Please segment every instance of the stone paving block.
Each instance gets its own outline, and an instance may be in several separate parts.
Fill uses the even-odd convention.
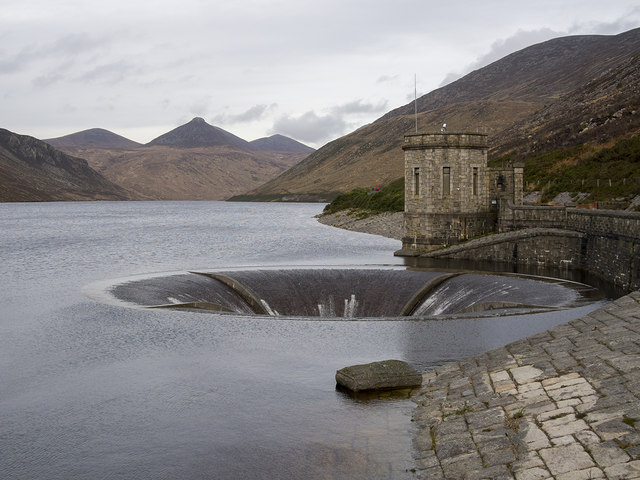
[[[512,448],[505,448],[507,449],[498,450],[490,452],[482,456],[483,464],[488,467],[492,467],[498,465],[504,465],[509,464],[516,460],[516,454]]]
[[[545,379],[541,381],[544,388],[555,384],[560,383],[566,382],[571,380],[581,378],[580,374],[576,372],[571,373],[557,377]]]
[[[536,421],[542,423],[554,418],[559,418],[566,415],[574,414],[574,409],[570,407],[566,407],[564,408],[559,408],[554,410],[541,413],[536,416]]]
[[[492,467],[483,467],[482,469],[469,472],[466,473],[463,478],[465,480],[513,480],[514,478],[511,473],[505,465],[497,465]]]
[[[551,446],[550,442],[547,436],[535,423],[527,421],[524,430],[524,436],[521,440],[528,446],[529,450],[538,450],[543,448],[547,448]]]
[[[446,459],[441,461],[441,466],[446,478],[457,479],[463,478],[464,475],[468,472],[482,469],[482,461],[479,455],[475,454],[466,454]]]
[[[443,419],[443,421],[439,423],[435,426],[435,431],[437,435],[442,436],[457,434],[462,434],[467,433],[468,429],[465,421],[463,416],[459,415],[451,415]]]
[[[601,423],[593,424],[591,427],[603,441],[614,440],[622,437],[627,434],[632,432],[633,428],[623,423],[621,418],[602,422]]]
[[[530,365],[526,365],[524,366],[510,369],[511,375],[517,384],[526,384],[534,381],[542,376],[543,371],[534,367]]]
[[[593,445],[590,448],[590,452],[596,463],[603,468],[629,461],[630,459],[629,455],[613,441],[609,441]]]
[[[556,402],[573,398],[578,398],[592,395],[596,392],[591,385],[585,381],[578,384],[564,386],[564,385],[556,389],[547,390],[547,392],[552,399]]]
[[[559,409],[567,407],[573,407],[579,405],[581,405],[583,402],[581,398],[571,398],[573,399],[564,400],[557,402],[557,405]]]
[[[551,441],[554,445],[555,446],[564,446],[574,444],[578,443],[577,442],[574,436],[570,435],[563,435],[565,436],[556,437],[552,438]]]
[[[552,478],[549,471],[542,467],[534,467],[532,468],[516,472],[515,475],[516,480],[544,480]]]
[[[589,454],[578,444],[573,444],[569,445],[549,448],[540,450],[539,453],[550,471],[554,475],[580,470],[595,466]]]
[[[429,468],[424,470],[419,473],[417,478],[420,480],[441,480],[446,479],[442,470],[439,466],[437,467]]]
[[[514,472],[518,472],[536,467],[540,467],[545,468],[543,462],[541,458],[536,451],[526,451],[519,454],[517,460],[511,464],[511,466]]]
[[[606,478],[604,473],[601,469],[596,467],[586,469],[562,474],[556,476],[556,480],[591,480],[604,479]]]
[[[629,372],[640,368],[640,355],[626,355],[617,358],[613,358],[609,360],[610,364],[615,368],[623,372]]]
[[[636,460],[631,462],[615,465],[605,468],[605,473],[609,480],[629,480],[636,479],[640,478],[640,460]]]
[[[498,450],[502,450],[508,448],[512,448],[513,444],[506,433],[501,433],[492,437],[483,437],[478,435],[474,435],[474,441],[476,444],[478,450],[482,456],[487,455]]]
[[[595,444],[602,442],[600,438],[597,434],[590,430],[584,430],[575,434],[575,438],[584,446],[590,448]]]
[[[613,419],[618,419],[622,420],[623,417],[626,412],[626,410],[623,406],[618,405],[610,407],[594,410],[588,413],[585,418],[590,424],[595,423],[601,423],[604,421],[609,421]]]
[[[541,382],[539,381],[533,381],[525,384],[520,385],[519,384],[517,388],[518,390],[518,394],[523,394],[532,391],[536,391],[543,388]]]
[[[470,429],[482,429],[486,427],[501,423],[504,421],[505,415],[504,410],[499,407],[494,407],[482,411],[466,413],[465,417]]]
[[[477,453],[476,447],[469,434],[464,435],[450,435],[443,438],[436,438],[437,443],[436,446],[436,453],[441,462],[443,462],[449,458],[472,453],[479,457]]]
[[[497,371],[489,373],[491,379],[493,383],[499,382],[510,381],[511,379],[507,370],[499,370],[501,371]]]
[[[557,404],[549,399],[550,400],[545,400],[541,401],[531,404],[527,404],[525,407],[525,412],[530,415],[534,417],[542,413],[553,411],[557,410]],[[513,413],[510,409],[508,413]]]
[[[629,456],[631,460],[640,460],[640,445],[636,445],[638,446],[626,447],[625,451]]]
[[[433,450],[429,450],[430,455],[423,453],[421,458],[416,459],[416,465],[418,469],[422,470],[439,466],[439,461]]]
[[[574,413],[563,417],[546,421],[542,423],[542,428],[552,440],[556,437],[560,437],[574,434],[580,431],[589,429],[589,427],[583,419],[576,419]]]

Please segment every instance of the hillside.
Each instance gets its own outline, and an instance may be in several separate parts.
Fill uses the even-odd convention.
[[[143,198],[158,200],[223,200],[253,188],[273,178],[305,158],[313,149],[282,136],[255,143],[246,141],[218,127],[210,125],[200,117],[193,120],[158,137],[145,145],[117,142],[116,135],[109,132],[103,135],[101,142],[83,132],[47,141],[59,145],[64,152],[87,159],[90,165],[110,180]]]
[[[276,134],[271,136],[258,139],[249,142],[253,150],[303,153],[311,154],[314,150],[314,149],[292,139],[279,134]]]
[[[188,148],[220,146],[229,146],[244,149],[251,149],[250,143],[218,127],[213,126],[209,124],[202,118],[196,117],[186,124],[178,127],[156,138],[147,144],[147,146],[164,146]]]
[[[141,146],[142,144],[133,141],[109,131],[101,128],[94,128],[61,137],[43,140],[58,149],[65,148],[75,148],[73,147],[86,148],[119,149],[133,149]]]
[[[105,177],[91,168],[85,160],[67,155],[44,142],[28,136],[20,135],[0,128],[0,201],[52,201],[75,200],[132,200],[138,197],[106,179]]]
[[[640,49],[640,28],[614,36],[575,36],[558,38],[520,50],[418,99],[418,130],[435,132],[446,121],[449,131],[479,131],[488,133],[492,157],[514,149],[525,151],[530,147],[529,137],[547,126],[552,131],[557,131],[557,142],[570,142],[571,131],[578,129],[575,116],[563,116],[563,128],[553,127],[555,115],[568,110],[566,103],[582,102],[585,114],[594,119],[609,115],[609,101],[599,101],[604,87],[598,81],[627,65],[632,66]],[[376,121],[330,143],[315,152],[302,162],[271,181],[238,198],[245,200],[307,200],[328,201],[338,194],[357,188],[367,188],[385,185],[403,175],[403,157],[401,146],[404,134],[415,130],[414,106],[413,101],[388,113]],[[628,116],[634,110],[633,87],[625,87],[625,81],[621,85],[616,112],[626,105]],[[619,122],[619,129],[607,130],[606,135],[611,140],[634,132],[634,123]],[[580,101],[575,97],[580,91],[584,95]],[[526,124],[535,117],[537,123]]]

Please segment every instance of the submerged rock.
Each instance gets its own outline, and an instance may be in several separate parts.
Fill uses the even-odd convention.
[[[422,384],[422,374],[416,370],[407,363],[399,360],[387,360],[366,364],[356,365],[345,367],[337,371],[335,376],[337,384],[355,392],[370,390],[385,390],[418,387]]]

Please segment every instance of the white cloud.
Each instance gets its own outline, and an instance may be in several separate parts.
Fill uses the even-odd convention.
[[[146,2],[83,0],[3,0],[0,28],[0,108],[4,128],[44,139],[96,126],[148,136],[131,139],[144,143],[195,116],[202,116],[244,138],[257,138],[278,132],[317,145],[355,129],[413,98],[415,73],[421,92],[436,89],[448,72],[464,73],[537,41],[568,33],[616,33],[640,25],[640,10],[636,0],[619,0],[511,1],[507,9],[502,0],[471,3],[461,0],[396,0],[327,0],[323,2],[302,2],[291,0],[180,0],[158,0],[151,9]]]

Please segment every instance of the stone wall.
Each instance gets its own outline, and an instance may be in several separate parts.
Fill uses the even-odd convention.
[[[555,254],[549,254],[547,259],[540,259],[538,250],[547,246],[547,241],[542,239],[543,235],[538,234],[535,241],[518,240],[515,247],[510,241],[503,245],[503,257],[508,257],[511,249],[518,248],[518,257],[511,260],[520,263],[540,261],[551,266],[555,262],[560,262],[575,268],[580,268],[627,291],[640,288],[640,214],[631,212],[592,210],[584,210],[562,207],[547,207],[517,206],[507,203],[500,206],[499,219],[498,223],[500,232],[508,232],[523,229],[561,229],[566,232],[567,238],[574,238],[573,232],[581,235],[579,255],[575,250],[567,251],[565,242],[559,242]],[[494,255],[493,251],[498,247],[494,247],[485,254]],[[549,246],[553,251],[552,240]],[[529,261],[524,259],[530,255]]]

